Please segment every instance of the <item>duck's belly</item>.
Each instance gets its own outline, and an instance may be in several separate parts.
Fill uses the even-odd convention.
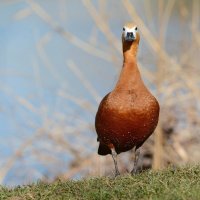
[[[151,106],[147,109],[143,109],[140,111],[134,109],[127,112],[122,113],[118,110],[112,110],[97,112],[96,118],[96,122],[95,124],[99,142],[109,146],[111,144],[113,144],[115,148],[118,153],[127,151],[131,149],[135,146],[140,147],[144,142],[153,132],[158,123],[159,107],[153,106],[152,108]]]

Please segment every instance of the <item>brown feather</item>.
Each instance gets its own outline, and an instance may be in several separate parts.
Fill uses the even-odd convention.
[[[137,64],[136,56],[140,38],[138,32],[136,39],[132,42],[128,42],[124,40],[122,35],[122,41],[124,61],[122,69],[120,75],[119,79],[113,91],[106,95],[101,102],[98,109],[96,116],[95,123],[96,131],[98,135],[98,140],[100,143],[98,153],[101,155],[106,155],[111,153],[110,149],[113,145],[118,154],[122,152],[128,151],[134,147],[139,148],[145,141],[153,132],[157,125],[159,116],[159,105],[157,100],[150,92],[144,84],[139,71]]]

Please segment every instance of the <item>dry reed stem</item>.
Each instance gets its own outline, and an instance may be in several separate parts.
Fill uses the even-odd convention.
[[[51,61],[50,60],[48,55],[45,50],[45,46],[51,41],[52,37],[52,33],[49,32],[47,33],[42,37],[40,39],[37,43],[36,46],[37,51],[39,56],[43,62],[44,63],[44,67],[46,67],[48,71],[49,72],[50,72],[53,77],[58,81],[60,81],[60,77],[59,73],[55,69]],[[65,80],[66,82],[68,81],[66,80]]]
[[[191,47],[180,56],[179,63],[167,54],[164,46],[165,42],[167,26],[169,22],[175,0],[167,1],[166,8],[163,0],[159,3],[163,10],[160,9],[160,16],[162,13],[162,23],[160,27],[160,38],[159,43],[139,16],[130,1],[126,1],[122,2],[131,15],[139,24],[144,37],[154,51],[164,62],[158,65],[157,71],[157,75],[149,70],[141,67],[142,74],[149,80],[157,85],[158,92],[164,96],[160,104],[164,107],[172,106],[181,108],[188,117],[187,121],[188,125],[187,130],[179,130],[181,137],[171,137],[172,142],[169,145],[166,140],[158,156],[163,156],[163,163],[159,164],[159,158],[155,166],[167,165],[167,161],[177,165],[180,163],[186,163],[191,161],[189,150],[192,145],[192,140],[199,141],[197,137],[195,138],[193,131],[194,127],[193,120],[200,124],[196,108],[192,109],[188,106],[200,97],[199,93],[198,78],[197,73],[191,78],[191,73],[181,66],[187,64],[200,44],[200,36],[198,28],[199,18],[198,1],[193,1],[192,10],[192,23],[190,29],[193,40]],[[13,95],[9,88],[1,86],[1,90],[16,100],[17,103],[25,108],[32,113],[37,114],[44,122],[41,129],[43,132],[41,136],[36,135],[24,142],[6,162],[0,170],[1,182],[14,164],[23,154],[24,150],[31,149],[31,156],[36,156],[36,158],[44,163],[59,163],[59,159],[56,158],[56,152],[66,152],[73,155],[74,162],[66,163],[67,169],[65,176],[67,178],[72,178],[78,173],[90,174],[105,173],[105,169],[100,167],[109,165],[108,160],[99,158],[92,153],[86,151],[88,142],[93,148],[97,145],[93,138],[83,137],[84,132],[93,128],[88,123],[75,116],[67,116],[61,123],[48,118],[43,112],[44,111],[37,108],[26,99]],[[95,42],[88,43],[79,39],[71,33],[66,31],[52,16],[37,3],[32,0],[25,0],[30,7],[23,9],[15,14],[15,19],[20,20],[34,13],[49,25],[52,29],[78,48],[90,54],[114,64],[118,60],[94,45],[98,44],[97,37],[97,31],[91,32]],[[109,42],[111,51],[121,52],[119,40],[114,35],[105,18],[106,14],[104,10],[107,1],[99,1],[100,10],[96,9],[92,3],[87,0],[82,0],[94,22],[95,28],[100,30]],[[48,70],[58,80],[60,79],[59,74],[55,74],[56,72],[45,49],[46,45],[51,42],[52,32],[45,34],[38,42],[37,45],[38,54]],[[95,106],[84,100],[68,94],[68,91],[60,90],[57,96],[67,100],[66,104],[71,101],[77,105],[84,111],[94,113],[96,110]],[[71,62],[71,69],[81,83],[84,83],[84,87],[88,89],[97,103],[100,99],[99,94],[83,74],[80,67]],[[41,142],[43,147],[34,147],[32,143],[39,142],[42,135],[48,140],[48,145]],[[151,138],[144,144],[148,151],[152,152],[153,143]],[[69,143],[70,136],[76,139],[76,147]],[[176,92],[186,88],[191,88],[185,93]],[[86,172],[88,166],[93,166],[94,170]],[[184,131],[192,134],[186,138],[184,136]],[[162,133],[162,124],[159,124],[158,131]],[[36,79],[40,81],[40,74],[36,74]],[[74,128],[69,122],[76,121]],[[161,145],[162,138],[156,141],[161,141],[155,145]],[[57,148],[51,149],[51,146],[56,144]],[[84,156],[78,152],[86,152]],[[39,155],[40,149],[44,151]],[[151,10],[147,15],[151,16]],[[161,135],[156,133],[156,137]],[[114,40],[118,43],[113,44]],[[56,174],[59,172],[55,169]],[[34,64],[34,68],[38,67]],[[193,70],[197,70],[195,66]],[[186,146],[186,141],[189,141]],[[75,168],[72,167],[75,163]]]
[[[155,131],[154,138],[154,148],[153,159],[152,168],[156,170],[161,169],[164,167],[163,160],[164,151],[163,146],[164,141],[162,140],[164,140],[162,131],[161,126],[161,125],[159,122]]]
[[[96,102],[97,103],[99,103],[101,99],[101,98],[96,90],[88,80],[83,74],[80,70],[75,64],[72,60],[68,60],[67,63],[67,65],[69,68],[77,77],[82,83],[85,88],[87,89],[88,93],[90,93]]]
[[[85,100],[79,98],[71,95],[70,94],[65,92],[66,91],[60,91],[59,90],[58,95],[63,98],[71,101],[76,104],[76,105],[80,107],[84,110],[86,109],[90,112],[95,113],[96,111],[96,106],[94,106],[89,102]]]
[[[108,40],[110,45],[114,47],[121,55],[122,51],[121,45],[118,38],[114,35],[108,24],[103,18],[100,13],[100,12],[97,11],[91,2],[92,1],[86,0],[82,0],[82,2],[90,14],[95,23],[99,29],[104,35],[107,40]],[[152,73],[148,69],[144,68],[140,62],[138,60],[138,64],[141,69],[142,73],[147,79],[153,83],[154,81],[154,77]],[[113,61],[116,62],[116,59]]]
[[[97,48],[86,42],[77,37],[73,34],[68,31],[67,31],[54,20],[40,5],[32,0],[26,0],[26,1],[30,6],[34,13],[38,16],[44,21],[56,32],[62,36],[78,48],[88,53],[89,54],[97,57],[110,62],[112,60],[109,55],[110,54],[106,53],[98,48]]]
[[[164,11],[163,0],[160,0],[158,6],[159,4],[159,15],[160,13],[159,20],[159,25],[160,29],[159,36],[159,43],[162,49],[164,49],[165,43],[166,33],[167,27],[169,20],[170,15],[171,17],[171,12],[173,8],[175,1],[170,1],[168,2],[166,7]],[[163,153],[164,155],[164,150],[163,146],[164,140],[163,131],[162,131],[160,122],[159,120],[158,125],[155,131],[154,141],[155,143],[154,149],[153,164],[153,169],[159,169],[163,168],[164,164]],[[157,78],[156,84],[157,86],[157,95],[160,96],[161,94],[160,87],[162,83],[163,79],[164,76],[165,78],[165,72],[163,68],[161,67],[162,65],[162,58],[160,54],[158,54],[158,60],[157,67],[158,65],[157,77],[162,77],[162,79]]]
[[[9,157],[7,161],[3,165],[0,169],[0,183],[1,185],[3,181],[8,172],[13,166],[18,159],[22,156],[26,148],[30,148],[32,145],[33,141],[37,140],[42,136],[43,132],[43,130],[41,129],[39,130],[33,135],[28,139],[23,142],[20,146],[15,152],[12,156]]]
[[[91,167],[95,169],[97,166],[94,165],[98,164],[93,161],[95,160],[97,156],[96,153],[92,153],[94,154],[90,154],[87,158],[82,158],[79,162],[79,164],[75,167],[74,167],[71,169],[70,169],[63,174],[62,174],[61,178],[63,179],[67,179],[72,178],[78,173],[80,173],[80,171],[81,171],[88,168],[88,166],[93,166]]]
[[[25,18],[26,18],[32,14],[32,9],[30,8],[25,8],[19,11],[14,15],[14,19],[17,20],[21,20]]]
[[[119,52],[121,52],[121,45],[118,38],[113,34],[109,26],[108,27],[108,23],[105,23],[105,21],[100,14],[95,8],[91,2],[92,1],[86,0],[82,0],[83,5],[84,5],[90,14],[95,23],[107,39],[110,45],[111,45]]]
[[[199,98],[200,94],[199,88],[196,85],[192,80],[188,80],[187,73],[186,75],[184,71],[181,71],[182,69],[182,68],[173,58],[168,55],[164,49],[162,49],[160,45],[150,31],[146,26],[143,21],[139,16],[136,11],[134,7],[130,2],[129,0],[126,0],[122,1],[122,3],[127,10],[130,16],[140,25],[140,29],[144,37],[149,44],[152,49],[164,59],[167,63],[172,65],[176,69],[179,74],[180,71],[183,73],[181,73],[183,80],[185,80],[184,84],[190,88],[193,93],[194,97]]]

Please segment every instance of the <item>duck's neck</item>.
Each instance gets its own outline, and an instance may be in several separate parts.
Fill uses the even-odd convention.
[[[123,43],[123,53],[124,63],[129,63],[131,62],[134,63],[132,62],[136,63],[137,55],[138,48],[138,44],[134,43],[136,44]]]
[[[138,84],[141,84],[142,80],[141,79],[140,73],[138,69],[137,63],[137,59],[136,55],[137,53],[137,49],[138,45],[133,45],[128,48],[127,48],[123,46],[123,54],[124,58],[123,65],[118,82],[117,82],[115,90],[116,89],[122,89],[127,90],[134,89],[138,87]]]

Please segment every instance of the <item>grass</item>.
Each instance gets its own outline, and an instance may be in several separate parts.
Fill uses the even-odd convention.
[[[146,171],[142,173],[132,176],[128,175],[120,176],[114,179],[108,178],[109,177],[97,178],[85,179],[78,181],[56,181],[52,183],[47,183],[39,182],[35,184],[24,186],[19,186],[13,189],[11,189],[4,187],[0,187],[0,199],[20,200],[29,199],[51,199],[96,199],[133,199],[151,199],[155,200],[160,199],[164,200],[167,199],[173,200],[185,199],[196,200],[200,199],[200,166],[189,167],[173,169],[175,168],[171,168],[161,171]]]

